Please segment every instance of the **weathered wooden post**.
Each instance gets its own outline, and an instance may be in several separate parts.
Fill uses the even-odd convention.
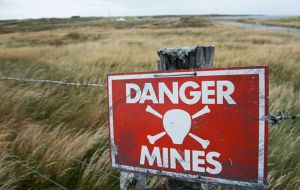
[[[214,46],[190,46],[192,47],[172,48],[164,48],[158,51],[158,56],[161,58],[158,62],[158,70],[160,71],[184,69],[207,68],[213,67],[213,63],[215,48]],[[190,189],[188,190],[197,189],[214,189],[205,184],[194,183],[173,179],[168,179],[166,182],[166,186],[168,190],[175,190],[179,188],[182,190]]]
[[[214,46],[190,46],[192,47],[174,48],[164,48],[158,51],[158,56],[159,54],[160,59],[158,62],[158,70],[160,71],[171,70],[186,69],[205,68],[209,68],[213,66],[213,61],[215,49]]]

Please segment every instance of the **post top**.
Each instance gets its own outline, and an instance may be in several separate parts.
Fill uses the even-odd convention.
[[[213,45],[209,45],[205,46],[189,46],[177,48],[163,48],[158,51],[158,55],[161,59],[158,65],[159,70],[167,70],[182,69],[201,68],[205,68],[212,67],[215,48]]]

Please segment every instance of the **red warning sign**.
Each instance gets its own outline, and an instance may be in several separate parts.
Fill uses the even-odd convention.
[[[208,69],[202,70],[168,72],[158,73],[137,73],[115,74],[108,75],[107,84],[109,108],[109,124],[111,157],[112,167],[129,171],[155,174],[197,181],[201,181],[248,187],[261,187],[265,185],[266,175],[268,130],[265,118],[267,114],[268,76],[267,67],[250,67],[245,68]]]

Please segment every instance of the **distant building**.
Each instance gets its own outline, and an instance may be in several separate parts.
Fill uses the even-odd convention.
[[[122,17],[118,18],[115,20],[118,22],[122,22],[126,21],[126,19]]]

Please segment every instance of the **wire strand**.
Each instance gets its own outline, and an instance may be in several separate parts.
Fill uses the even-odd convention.
[[[22,163],[22,161],[18,160],[15,158],[11,156],[9,157],[11,158],[18,162],[24,167],[31,171],[32,172],[36,174],[40,177],[51,183],[64,190],[68,190],[68,188],[67,188],[53,180],[49,178],[43,174],[34,169],[26,164]]]
[[[5,80],[16,81],[30,83],[41,83],[54,84],[66,86],[84,87],[90,87],[105,88],[106,86],[107,85],[101,84],[94,84],[86,82],[80,83],[72,82],[62,81],[48,80],[30,79],[22,78],[10,77],[2,76],[1,75],[0,80]]]
[[[53,148],[49,148],[51,147],[46,145],[46,144],[39,143],[43,145],[41,146],[47,147],[47,149],[60,154],[64,156],[65,156],[66,159],[72,160],[77,162],[83,165],[87,166],[90,164],[79,159],[73,158],[69,156],[68,156],[64,153],[57,150],[54,150]],[[120,179],[121,178],[110,173],[105,171],[98,168],[95,168],[93,169],[99,172],[107,175],[111,177],[116,179]],[[18,131],[14,129],[9,129],[12,131],[16,133],[18,133]]]
[[[46,144],[43,144],[43,146],[47,147],[47,149],[60,154],[64,156],[65,156],[66,159],[72,160],[77,162],[85,166],[87,166],[90,164],[79,159],[73,158],[69,156],[68,156],[64,153],[49,147],[50,146],[46,146]],[[119,177],[114,175],[110,173],[105,171],[98,168],[95,168],[93,169],[99,172],[107,175],[113,178],[118,179],[119,179]]]

